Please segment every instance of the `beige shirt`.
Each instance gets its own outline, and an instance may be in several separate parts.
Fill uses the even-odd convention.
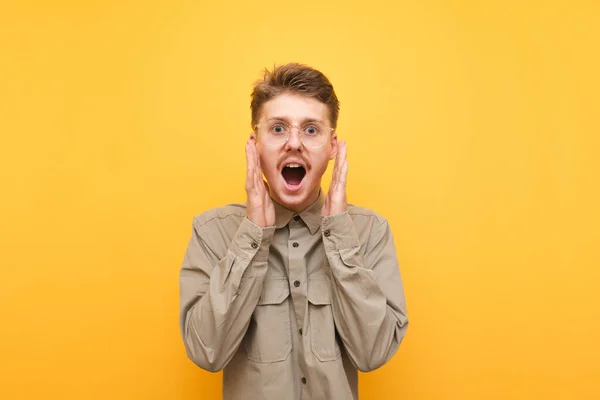
[[[194,218],[192,234],[180,273],[181,329],[187,354],[192,361],[205,370],[216,371],[223,369],[223,400],[358,399],[357,370],[370,371],[386,363],[396,351],[405,334],[408,323],[403,289],[391,230],[386,220],[370,210],[350,205],[345,213],[324,217],[319,214],[324,200],[322,191],[317,201],[298,215],[276,204],[276,226],[262,229],[247,219],[245,204],[235,204],[210,210]]]

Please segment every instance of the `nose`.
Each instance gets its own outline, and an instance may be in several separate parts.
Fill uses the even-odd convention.
[[[288,139],[285,144],[285,150],[288,151],[293,149],[294,150],[301,151],[302,145],[302,143],[299,129],[296,129],[292,128],[289,134]]]

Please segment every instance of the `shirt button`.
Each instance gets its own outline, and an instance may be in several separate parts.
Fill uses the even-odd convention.
[[[323,233],[325,237],[329,237],[330,236],[330,232],[329,230],[325,230]]]
[[[303,384],[306,384],[307,383],[307,379],[304,377],[303,376],[301,380]]]
[[[300,216],[296,215],[295,217],[294,215],[294,220],[297,221],[301,220],[300,219]]]
[[[294,285],[295,287],[299,287],[300,286],[300,282],[301,281],[298,280],[294,281]]]
[[[303,333],[302,327],[301,329],[300,327],[298,331],[301,336]]]
[[[293,247],[297,248],[299,245],[299,243],[298,242],[294,242],[293,245]]]
[[[255,250],[258,246],[258,244],[254,242],[251,244],[252,249],[253,247]]]

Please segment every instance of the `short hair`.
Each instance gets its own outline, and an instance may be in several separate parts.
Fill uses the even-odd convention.
[[[335,130],[339,114],[339,101],[335,93],[333,86],[327,77],[319,71],[306,65],[295,63],[290,63],[274,67],[272,71],[265,69],[263,78],[255,82],[251,96],[251,109],[252,127],[254,127],[258,122],[263,104],[268,101],[277,96],[284,93],[299,94],[317,99],[323,103],[328,107],[330,123]]]

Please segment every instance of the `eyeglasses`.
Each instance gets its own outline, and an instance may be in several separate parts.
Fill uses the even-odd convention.
[[[293,128],[297,128],[299,133],[302,144],[306,147],[313,148],[317,148],[322,146],[326,143],[330,133],[335,130],[320,122],[308,122],[302,125],[291,125],[281,121],[269,121],[267,122],[255,125],[258,134],[263,137],[267,145],[274,147],[284,145],[288,140]]]

